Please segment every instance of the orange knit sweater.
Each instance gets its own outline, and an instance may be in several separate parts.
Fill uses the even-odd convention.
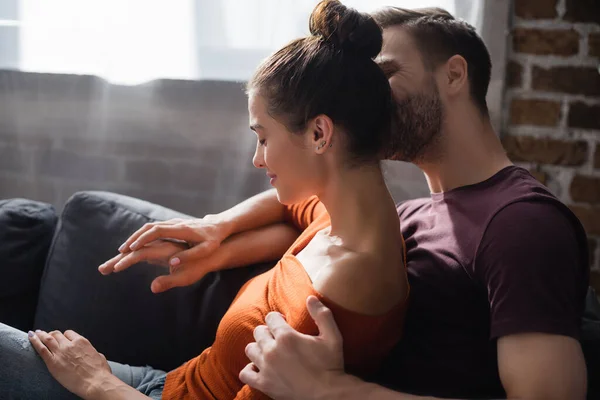
[[[382,316],[369,316],[348,310],[330,301],[315,290],[307,273],[295,255],[306,246],[318,231],[330,225],[329,215],[315,196],[306,201],[287,208],[286,217],[299,228],[305,230],[274,268],[252,279],[242,287],[219,325],[214,344],[200,355],[168,373],[162,399],[258,399],[267,398],[264,394],[243,384],[237,376],[249,361],[245,354],[245,346],[253,340],[253,331],[256,326],[264,324],[264,318],[271,310],[280,312],[291,326],[302,333],[316,335],[318,331],[306,308],[306,298],[310,295],[315,295],[331,310],[342,334],[346,372],[364,375],[374,371],[381,362],[383,358],[400,339],[405,311],[405,303],[400,304]]]

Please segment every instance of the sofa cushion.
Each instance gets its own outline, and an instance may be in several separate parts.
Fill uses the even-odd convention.
[[[2,277],[0,281],[0,322],[24,331],[31,329],[33,322],[42,272],[46,258],[58,219],[54,209],[50,204],[24,199],[11,199],[0,201],[0,273]]]
[[[149,221],[190,217],[141,200],[112,193],[100,192],[79,192],[68,201],[61,216],[44,273],[35,322],[36,329],[53,330],[72,329],[87,337],[107,359],[132,365],[148,365],[165,370],[170,370],[201,353],[203,349],[212,344],[218,323],[243,283],[271,266],[266,264],[245,268],[211,273],[192,286],[173,289],[161,294],[152,294],[150,284],[155,277],[168,272],[165,268],[142,263],[117,274],[103,276],[96,270],[100,264],[117,254],[117,249],[130,234]]]

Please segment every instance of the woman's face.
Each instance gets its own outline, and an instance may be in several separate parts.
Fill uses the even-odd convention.
[[[265,170],[267,175],[270,179],[271,184],[276,188],[279,201],[283,204],[293,204],[303,200],[318,192],[319,179],[318,172],[322,162],[315,151],[313,138],[307,133],[300,134],[292,133],[281,123],[268,114],[265,100],[261,95],[250,93],[248,102],[250,129],[254,131],[257,137],[257,145],[253,161],[254,166]]]

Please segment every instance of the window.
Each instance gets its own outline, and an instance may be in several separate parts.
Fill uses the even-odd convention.
[[[0,66],[4,68],[15,69],[19,68],[20,64],[20,44],[19,40],[20,32],[20,26],[18,0],[2,0],[0,3]]]
[[[23,70],[97,75],[118,83],[139,83],[158,78],[206,79],[243,81],[248,79],[260,60],[292,39],[308,33],[307,25],[308,17],[318,0],[175,0],[167,2],[153,2],[145,0],[1,0],[0,17],[4,22],[0,38],[3,48],[0,67],[18,68]],[[344,0],[345,4],[363,11],[370,11],[386,5],[409,7],[440,6],[478,26],[480,0]]]

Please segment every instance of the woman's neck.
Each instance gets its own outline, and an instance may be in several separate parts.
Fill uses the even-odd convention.
[[[327,209],[331,220],[331,228],[329,235],[341,239],[341,243],[346,247],[358,250],[365,242],[366,235],[387,235],[386,229],[382,229],[385,224],[398,227],[399,233],[399,224],[394,202],[386,186],[380,166],[376,164],[371,166],[365,166],[347,169],[340,173],[332,174],[333,178],[328,180],[323,192],[319,194],[319,198]]]

